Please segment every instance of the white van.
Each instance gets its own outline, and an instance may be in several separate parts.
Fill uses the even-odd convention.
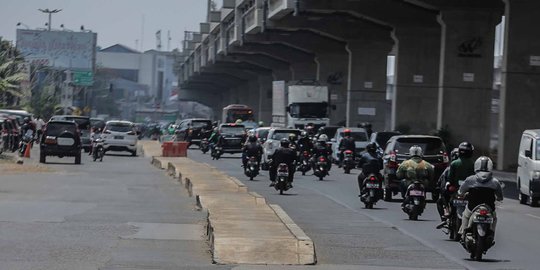
[[[525,130],[523,133],[520,144],[518,158],[517,181],[517,186],[520,194],[519,199],[521,204],[530,203],[532,206],[537,205],[540,199],[540,129],[534,130]]]

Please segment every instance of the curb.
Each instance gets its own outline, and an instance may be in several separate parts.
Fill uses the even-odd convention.
[[[249,192],[247,186],[238,179],[230,176],[227,178],[232,181],[237,187],[239,192],[246,193],[252,196],[256,205],[268,205],[278,217],[280,221],[284,224],[296,240],[296,251],[298,265],[315,265],[317,261],[314,243],[305,233],[288,215],[280,206],[272,204],[268,204],[265,198],[256,192]],[[195,196],[196,205],[199,211],[204,209],[201,197],[197,194],[193,195],[193,182],[187,177],[183,177],[179,169],[171,162],[167,162],[166,171],[170,177],[178,179],[178,181],[184,185],[190,197]],[[221,264],[215,254],[215,241],[214,228],[210,217],[211,213],[206,209],[207,215],[206,219],[207,223],[206,226],[207,238],[210,244],[210,250],[212,254],[212,260],[214,264]],[[164,169],[162,161],[155,157],[152,157],[151,164],[161,169]],[[207,164],[203,164],[214,170],[215,168]]]
[[[297,240],[297,251],[299,255],[298,261],[302,264],[307,265],[314,265],[317,263],[317,259],[314,244],[310,237],[308,237],[305,233],[290,217],[279,205],[273,204],[267,204],[276,214],[294,236]]]

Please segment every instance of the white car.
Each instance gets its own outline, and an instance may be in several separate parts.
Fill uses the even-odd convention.
[[[297,129],[277,128],[271,128],[268,133],[267,138],[263,145],[263,162],[267,162],[270,156],[274,153],[276,149],[280,147],[280,143],[281,139],[286,138],[288,139],[290,134],[292,133],[296,134],[297,138],[300,136],[301,131]]]
[[[351,135],[355,140],[356,151],[355,152],[358,157],[362,151],[364,151],[369,141],[366,130],[363,128],[339,128],[336,132],[334,138],[331,138],[331,141],[330,141],[332,149],[332,157],[335,162],[339,162],[338,152],[339,154],[339,144],[343,138],[343,133],[345,129],[351,130]]]
[[[538,205],[540,201],[540,129],[534,130],[526,130],[523,132],[520,144],[518,156],[517,181],[517,186],[519,193],[519,200],[521,204],[529,203],[533,206]]]
[[[135,127],[133,123],[128,121],[108,121],[100,137],[104,140],[104,148],[105,152],[112,151],[125,151],[130,152],[133,156],[137,156],[137,133]]]

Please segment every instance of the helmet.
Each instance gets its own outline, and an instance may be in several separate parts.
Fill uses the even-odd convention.
[[[459,157],[459,150],[458,148],[454,148],[451,152],[451,159],[452,161],[458,159]]]
[[[241,119],[237,119],[235,122],[235,124],[241,124],[243,121]]]
[[[344,136],[350,136],[351,134],[351,130],[349,129],[345,129],[343,132]]]
[[[307,131],[304,130],[303,132],[302,130],[300,136],[303,137],[307,137],[308,135]]]
[[[280,143],[281,147],[288,148],[290,144],[289,140],[285,138],[281,139]]]
[[[30,118],[28,117],[24,117],[24,123],[29,123],[30,122]]]
[[[263,121],[259,121],[258,123],[259,127],[263,127],[264,126],[264,122]]]
[[[485,156],[481,156],[476,160],[474,164],[474,168],[475,172],[491,172],[493,169],[493,163],[491,159],[489,157]]]
[[[328,136],[326,134],[322,134],[318,137],[318,141],[321,142],[327,142],[328,140]]]
[[[255,135],[251,135],[248,137],[248,141],[251,142],[256,142],[257,140],[256,136]]]
[[[374,142],[369,143],[366,147],[366,151],[370,153],[372,153],[376,152],[377,148],[376,143]]]
[[[467,158],[472,156],[474,150],[474,146],[471,143],[467,142],[461,142],[458,148],[459,152],[459,157],[467,157]]]
[[[422,157],[423,155],[423,151],[421,147],[417,145],[414,145],[409,149],[409,153],[411,157],[417,156],[418,157]]]
[[[215,132],[218,132],[219,128],[218,130],[218,127],[216,127],[212,130]]]
[[[215,121],[211,124],[214,126],[218,126],[218,121]]]
[[[296,134],[292,133],[290,133],[289,136],[289,140],[291,141],[295,141],[296,139]]]

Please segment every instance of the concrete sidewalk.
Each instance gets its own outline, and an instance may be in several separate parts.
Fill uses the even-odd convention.
[[[216,169],[206,164],[198,163],[187,158],[171,158],[153,157],[152,162],[155,166],[168,171],[173,176],[179,179],[188,189],[191,195],[195,195],[200,206],[208,210],[208,235],[213,255],[214,262],[220,264],[270,264],[289,265],[316,264],[316,259],[314,245],[310,238],[302,231],[278,205],[268,205],[263,197],[255,193],[249,192],[246,187],[239,180],[229,177]],[[143,147],[145,154],[156,153],[156,142],[143,142]]]

